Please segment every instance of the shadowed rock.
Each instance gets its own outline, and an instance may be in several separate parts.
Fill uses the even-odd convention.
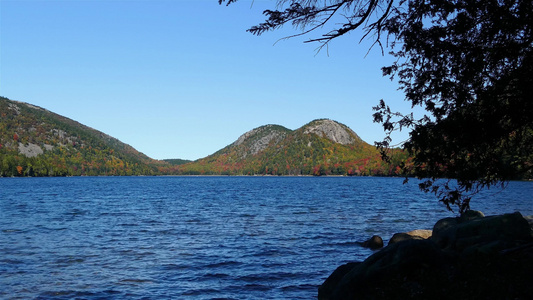
[[[368,240],[362,243],[361,244],[362,247],[369,248],[373,250],[379,249],[383,248],[384,244],[382,239],[380,236],[374,235]]]
[[[438,246],[445,250],[461,252],[466,251],[476,251],[480,250],[485,251],[500,250],[513,247],[525,241],[532,240],[531,228],[527,220],[518,212],[516,213],[485,217],[467,218],[448,218],[441,220],[435,224],[432,239]]]
[[[330,296],[334,291],[338,284],[346,274],[350,272],[353,268],[362,262],[351,262],[340,266],[332,273],[318,289],[318,294],[320,299],[329,299]]]
[[[343,270],[333,274],[326,280],[327,286],[319,289],[319,299],[367,299],[384,298],[379,295],[381,289],[397,277],[403,277],[399,274],[409,274],[417,271],[438,270],[443,268],[451,259],[449,255],[439,249],[436,244],[428,240],[407,240],[407,241],[396,243],[385,248],[369,257],[363,263],[352,265],[350,272],[346,272],[347,266]],[[404,295],[408,292],[403,291],[398,295]],[[341,273],[345,274],[340,280],[339,278]]]
[[[432,236],[428,239],[422,239],[422,233],[415,235],[416,231],[410,232],[408,239],[391,243],[386,247],[370,256],[363,263],[352,263],[341,266],[329,277],[319,289],[318,299],[463,299],[533,299],[533,286],[530,279],[533,266],[533,234],[529,221],[531,217],[523,218],[520,213],[516,213],[485,217],[479,212],[472,212],[457,218],[448,218],[440,220],[435,224]]]

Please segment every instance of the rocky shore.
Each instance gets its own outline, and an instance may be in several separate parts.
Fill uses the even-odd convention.
[[[379,250],[362,262],[348,263],[337,268],[318,289],[318,300],[335,299],[533,299],[533,216],[522,216],[519,212],[494,216],[485,216],[479,211],[468,211],[460,217],[440,219],[431,230],[417,230],[393,235],[387,246]],[[374,236],[361,245],[375,250],[384,246],[381,237]]]

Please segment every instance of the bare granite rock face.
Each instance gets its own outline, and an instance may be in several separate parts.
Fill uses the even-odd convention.
[[[275,125],[267,125],[251,130],[240,136],[233,144],[233,146],[238,146],[248,142],[248,151],[242,156],[244,157],[248,154],[254,155],[266,149],[271,142],[277,143],[286,137],[286,133],[282,132],[278,130],[274,130]]]
[[[18,115],[20,114],[20,108],[14,103],[9,103],[8,105],[8,109],[13,110],[17,116]]]
[[[356,142],[361,140],[357,135],[357,134],[347,127],[340,124],[334,121],[327,119],[319,120],[307,126],[304,132],[306,135],[311,133],[323,136],[334,142],[346,145],[352,144]]]
[[[19,143],[18,150],[19,148],[19,152],[27,157],[35,157],[39,155],[44,153],[44,152],[41,147],[35,144],[30,143],[27,145],[25,145],[21,143]]]

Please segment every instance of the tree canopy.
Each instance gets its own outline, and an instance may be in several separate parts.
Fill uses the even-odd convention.
[[[319,43],[322,48],[333,40],[360,28],[360,39],[369,38],[384,51],[385,48],[396,58],[393,64],[382,68],[383,74],[397,80],[405,95],[405,100],[424,109],[427,114],[417,118],[411,113],[394,112],[382,99],[375,108],[374,121],[382,123],[386,135],[383,141],[377,143],[386,159],[391,142],[391,133],[396,130],[409,130],[409,139],[401,145],[413,156],[412,164],[404,165],[404,170],[422,179],[420,186],[424,191],[435,193],[449,209],[456,206],[460,212],[468,210],[472,195],[484,188],[505,184],[509,179],[530,178],[533,171],[533,82],[531,75],[533,71],[533,3],[529,0],[457,0],[453,1],[435,0],[331,0],[327,1],[305,0],[278,0],[276,9],[264,11],[266,21],[247,30],[256,35],[290,24],[301,31],[293,36],[309,35],[307,42]],[[229,5],[238,0],[218,0]],[[324,25],[334,26],[330,31]]]

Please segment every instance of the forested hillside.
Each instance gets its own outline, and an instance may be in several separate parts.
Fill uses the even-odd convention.
[[[372,176],[391,176],[400,175],[400,164],[407,161],[407,156],[398,150],[390,164],[383,162],[379,153],[375,147],[364,142],[349,127],[331,120],[323,119],[314,121],[294,131],[278,125],[266,125],[250,131],[241,136],[236,142],[205,158],[191,163],[179,166],[178,173],[185,174],[254,175],[349,175]]]
[[[179,159],[166,159],[162,160],[168,163],[173,166],[180,165],[192,162],[191,160]]]
[[[207,157],[193,162],[179,159],[171,159],[164,161],[154,160],[137,151],[132,147],[110,136],[72,120],[31,104],[15,101],[0,96],[0,176],[51,176],[114,175],[349,175],[372,176],[393,176],[400,175],[400,164],[409,161],[404,153],[398,150],[391,163],[384,163],[375,147],[364,142],[348,127],[335,121],[324,119],[314,121],[294,131],[278,125],[265,125],[247,132],[230,145]]]
[[[69,176],[92,175],[150,175],[168,171],[168,163],[154,160],[137,151],[132,147],[95,129],[90,128],[72,120],[31,104],[15,101],[0,96],[0,176]]]

